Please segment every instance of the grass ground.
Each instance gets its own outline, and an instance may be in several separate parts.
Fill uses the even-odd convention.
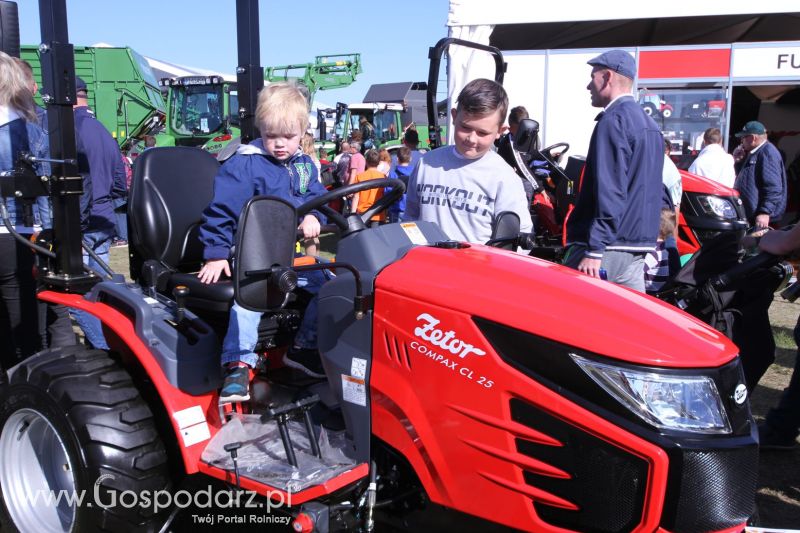
[[[757,497],[760,525],[770,527],[800,528],[800,447],[790,451],[762,451],[760,456],[759,473],[759,486]],[[797,351],[792,332],[800,310],[800,303],[787,303],[777,296],[770,309],[770,317],[777,345],[775,362],[769,369],[751,395],[751,408],[757,420],[762,420],[771,406],[776,404],[784,388],[788,385]]]

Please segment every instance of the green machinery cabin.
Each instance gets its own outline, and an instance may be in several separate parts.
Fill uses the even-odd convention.
[[[158,84],[149,65],[144,57],[127,47],[96,47],[74,46],[76,75],[82,78],[87,84],[89,105],[96,116],[118,142],[125,153],[144,136],[158,130],[164,121],[166,107]],[[39,46],[24,44],[21,48],[21,58],[32,64],[35,81],[42,87]],[[42,95],[36,95],[37,103],[42,106]]]

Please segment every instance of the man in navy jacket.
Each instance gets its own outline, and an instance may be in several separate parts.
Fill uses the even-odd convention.
[[[75,125],[78,171],[83,179],[84,192],[81,199],[81,225],[83,241],[88,244],[100,259],[108,263],[111,240],[115,232],[115,217],[112,199],[113,191],[126,191],[126,175],[118,143],[98,120],[88,106],[86,83],[79,76],[76,80],[76,103],[73,108]],[[87,340],[94,348],[108,349],[99,319],[76,309],[73,313]],[[84,263],[96,269],[102,270],[95,260],[84,251]]]
[[[589,86],[593,107],[603,107],[592,135],[583,176],[575,205],[567,224],[567,253],[565,264],[599,279],[601,268],[606,270],[608,280],[644,292],[644,254],[654,249],[658,235],[662,195],[663,139],[657,125],[642,109],[630,93],[636,71],[635,61],[629,53],[621,50],[612,50],[595,57],[587,63],[593,67]]]
[[[767,133],[763,124],[757,121],[749,121],[736,136],[742,139],[742,146],[748,154],[737,176],[734,187],[740,194],[748,221],[758,229],[766,228],[771,223],[779,222],[785,211],[787,200],[787,187],[785,167],[780,153],[776,147],[767,140]]]

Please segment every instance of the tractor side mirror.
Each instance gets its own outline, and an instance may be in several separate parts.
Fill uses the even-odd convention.
[[[508,242],[498,243],[498,247],[509,250],[516,250],[516,239],[519,237],[521,224],[519,215],[511,211],[503,211],[496,215],[492,222],[492,227],[491,240],[506,240]]]
[[[297,228],[297,214],[294,206],[279,198],[266,196],[258,196],[247,202],[239,219],[239,228],[234,257],[234,297],[236,302],[246,309],[263,312],[280,309],[285,305],[289,294],[296,287],[297,279],[296,273],[292,269]]]
[[[529,119],[522,119],[519,125],[516,135],[514,136],[513,143],[515,149],[522,153],[530,153],[538,148],[538,135],[540,126],[537,120]]]

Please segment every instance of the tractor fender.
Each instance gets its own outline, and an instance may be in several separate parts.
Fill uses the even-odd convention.
[[[85,311],[99,319],[103,324],[111,349],[122,353],[126,352],[136,359],[153,384],[162,405],[169,418],[184,463],[185,471],[189,474],[198,472],[198,465],[202,452],[208,441],[221,426],[218,410],[214,394],[217,384],[213,384],[210,390],[197,394],[189,394],[171,382],[154,353],[158,340],[151,339],[148,345],[141,337],[134,319],[116,308],[106,303],[88,301],[83,295],[62,293],[51,291],[41,291],[38,296],[41,300]],[[110,330],[116,338],[107,335]],[[162,435],[165,441],[168,436]]]

